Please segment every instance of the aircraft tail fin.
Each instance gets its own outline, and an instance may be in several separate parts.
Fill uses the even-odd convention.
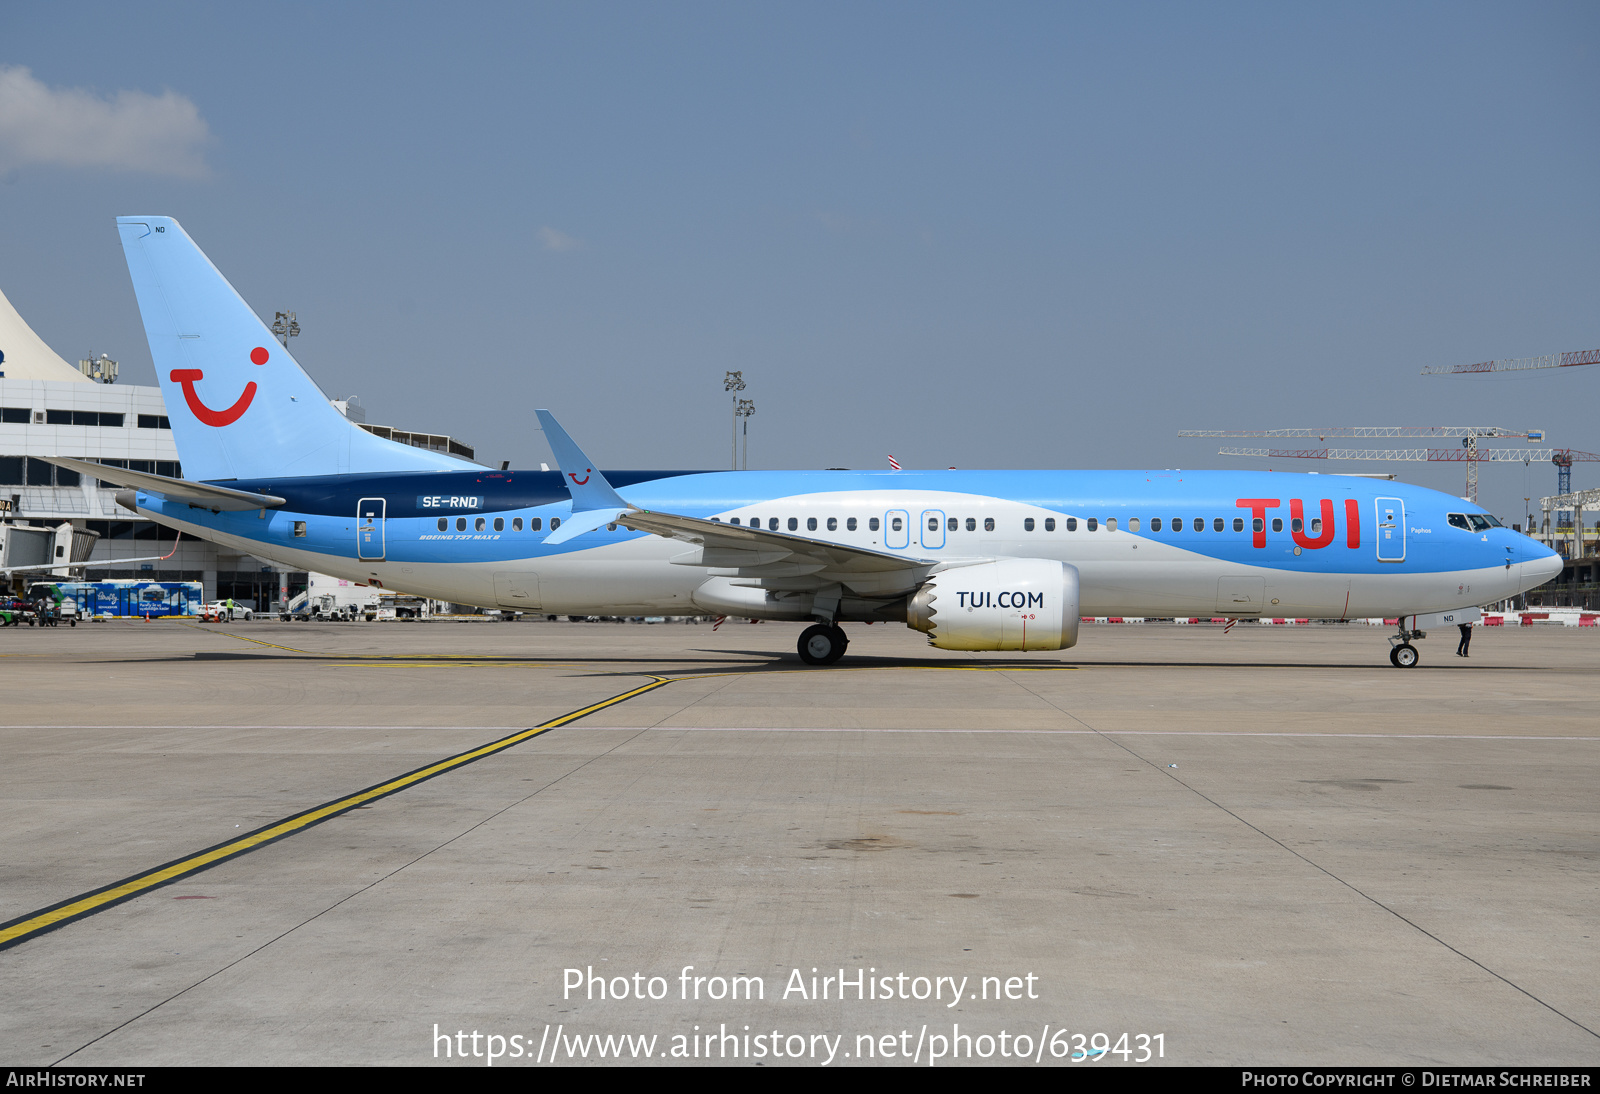
[[[345,419],[182,228],[170,217],[128,216],[116,221],[185,476],[196,480],[243,479],[395,471],[460,470],[471,465],[446,455],[379,438]]]

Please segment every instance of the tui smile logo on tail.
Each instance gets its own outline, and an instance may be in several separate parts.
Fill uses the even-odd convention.
[[[592,473],[592,469],[586,469],[583,480],[578,479],[576,473],[568,473],[568,477],[577,485],[581,486],[587,484]]]
[[[213,410],[201,400],[194,388],[194,383],[204,378],[203,369],[177,369],[170,373],[170,380],[181,385],[186,402],[195,417],[205,424],[215,427],[224,427],[238,420],[250,406],[258,385],[253,381],[247,383],[239,399],[231,406],[223,410]],[[255,365],[265,365],[271,354],[263,347],[257,346],[251,351],[250,358]]]

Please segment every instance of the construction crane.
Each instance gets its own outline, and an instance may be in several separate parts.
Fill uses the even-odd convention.
[[[1569,488],[1572,462],[1600,462],[1600,454],[1569,449],[1478,449],[1464,445],[1460,449],[1299,449],[1221,448],[1218,455],[1254,457],[1399,462],[1464,462],[1468,464],[1466,498],[1477,503],[1477,465],[1482,462],[1515,462],[1550,461],[1558,467],[1558,481]],[[1571,490],[1563,488],[1558,493],[1567,494]]]
[[[1487,437],[1514,438],[1533,441],[1542,440],[1543,432],[1536,430],[1517,430],[1486,426],[1328,426],[1324,427],[1300,427],[1258,430],[1186,430],[1178,432],[1180,437],[1316,437],[1320,440],[1329,437]]]
[[[1178,434],[1183,437],[1267,437],[1272,438],[1315,437],[1320,441],[1330,437],[1375,438],[1420,438],[1461,437],[1461,449],[1420,449],[1376,451],[1366,455],[1351,449],[1224,449],[1218,454],[1298,458],[1420,460],[1467,463],[1466,496],[1476,504],[1478,489],[1478,464],[1486,459],[1492,462],[1525,461],[1541,457],[1508,449],[1479,449],[1479,438],[1513,438],[1534,442],[1543,440],[1543,430],[1518,430],[1489,426],[1330,426],[1326,427],[1299,427],[1263,430],[1185,430]]]
[[[1519,371],[1538,369],[1587,365],[1600,363],[1600,349],[1514,359],[1501,359],[1465,365],[1424,367],[1421,371],[1421,375],[1467,374]]]

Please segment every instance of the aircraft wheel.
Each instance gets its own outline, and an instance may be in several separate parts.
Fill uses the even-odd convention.
[[[823,624],[818,624],[804,630],[798,642],[798,651],[801,658],[805,663],[813,665],[831,665],[842,657],[848,644],[844,633],[840,628]]]
[[[1413,667],[1418,663],[1419,657],[1417,649],[1409,643],[1405,643],[1393,648],[1391,652],[1391,660],[1396,667],[1405,668]]]

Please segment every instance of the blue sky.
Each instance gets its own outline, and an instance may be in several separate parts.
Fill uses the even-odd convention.
[[[752,467],[925,466],[999,467],[1260,466],[1175,435],[1183,427],[1452,423],[1544,428],[1553,444],[1600,452],[1600,367],[1486,378],[1420,378],[1422,366],[1600,347],[1600,8],[1592,4],[985,4],[127,5],[10,3],[0,15],[0,56],[14,99],[0,99],[0,288],[64,357],[111,352],[129,382],[154,382],[111,218],[127,212],[175,215],[259,312],[296,309],[304,332],[292,348],[330,395],[360,394],[372,421],[460,435],[487,461],[549,459],[532,410],[547,405],[606,466],[725,467],[730,425],[722,372],[742,368],[753,399]],[[1555,484],[1554,468],[1485,467],[1483,501],[1509,519]],[[1460,465],[1399,464],[1406,479],[1460,492]],[[1578,486],[1600,486],[1600,464],[1577,465]],[[23,117],[14,105],[23,90],[49,108]]]

